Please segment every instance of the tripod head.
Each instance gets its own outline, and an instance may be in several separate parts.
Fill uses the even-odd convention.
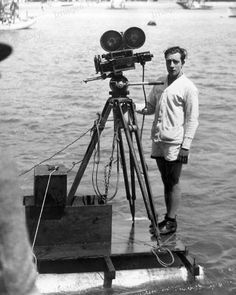
[[[111,90],[113,90],[108,93],[117,98],[120,97],[125,97],[129,94],[128,87],[129,86],[135,86],[142,85],[140,86],[149,85],[163,85],[164,83],[163,81],[159,81],[139,82],[134,82],[130,83],[126,77],[124,76],[122,72],[120,72],[115,74],[113,73],[108,74],[104,74],[98,77],[88,78],[83,81],[86,83],[92,81],[109,78],[111,78],[109,84]]]
[[[126,97],[129,93],[128,88],[129,84],[128,83],[128,79],[121,73],[117,75],[113,74],[111,74],[111,78],[109,84],[111,90],[109,93],[112,97],[116,98],[121,97]]]
[[[134,82],[130,83],[126,77],[121,73],[118,75],[111,74],[111,79],[109,85],[112,91],[108,93],[110,94],[115,98],[121,97],[125,97],[129,94],[128,87],[129,86],[136,86],[141,85],[139,86],[150,85],[162,85],[165,83],[162,81],[158,81],[140,82]]]

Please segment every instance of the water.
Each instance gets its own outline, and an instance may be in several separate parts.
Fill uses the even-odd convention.
[[[200,93],[200,125],[192,147],[190,163],[183,169],[182,182],[183,199],[179,215],[179,235],[199,264],[203,266],[206,276],[204,282],[162,287],[153,290],[151,286],[146,286],[145,290],[139,290],[141,294],[215,294],[236,294],[235,194],[236,184],[235,152],[236,136],[235,113],[236,103],[235,99],[236,61],[235,53],[236,39],[236,31],[235,18],[228,18],[227,3],[213,3],[214,8],[210,11],[184,11],[173,2],[142,3],[127,3],[127,10],[112,10],[107,8],[109,4],[84,4],[76,8],[45,6],[44,12],[40,10],[40,4],[37,3],[26,9],[32,14],[42,14],[32,29],[12,32],[0,32],[0,42],[6,42],[14,46],[14,54],[7,60],[1,63],[1,70],[0,147],[9,151],[17,161],[19,173],[23,173],[45,159],[50,157],[81,136],[90,128],[97,117],[96,112],[101,110],[108,96],[108,80],[84,84],[82,80],[95,74],[93,62],[94,55],[104,53],[98,41],[103,32],[112,29],[123,31],[132,26],[137,26],[143,29],[146,35],[146,43],[137,52],[149,50],[155,55],[152,61],[146,64],[146,80],[153,79],[165,71],[163,51],[169,46],[178,44],[188,49],[189,57],[185,66],[185,72],[196,84]],[[154,161],[150,159],[150,131],[152,118],[148,117],[145,122],[143,137],[143,143],[152,186],[160,215],[164,214],[164,207],[161,181]],[[62,163],[69,169],[82,158],[90,139],[88,133],[74,144],[47,162],[52,163]],[[113,129],[109,121],[102,137],[102,160],[104,165],[110,160]],[[129,218],[128,206],[121,193],[115,199],[115,213],[122,218]],[[24,194],[32,194],[33,169],[19,178]],[[81,184],[80,192],[94,193],[91,183],[91,167],[88,167]],[[142,103],[144,99],[140,86],[130,88],[131,96],[135,103]],[[137,65],[136,70],[124,72],[130,81],[141,81],[141,67]],[[113,294],[140,294],[136,291],[116,289]],[[137,216],[145,216],[145,211],[142,202],[138,202]],[[68,175],[68,186],[72,183],[77,166]],[[157,22],[157,26],[146,26],[151,19]],[[98,294],[103,294],[103,290],[97,290]],[[111,190],[116,186],[112,183]]]

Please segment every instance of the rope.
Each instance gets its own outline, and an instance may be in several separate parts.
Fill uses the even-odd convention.
[[[38,269],[37,264],[37,258],[35,254],[33,253],[32,252],[33,258],[33,263],[35,263],[36,269]]]
[[[168,247],[163,247],[173,236],[175,234],[172,234],[169,238],[165,240],[165,242],[161,245],[157,247],[155,247],[152,245],[146,242],[136,239],[130,237],[129,240],[130,240],[134,243],[141,245],[145,245],[151,248],[152,253],[153,253],[157,260],[159,264],[160,264],[164,267],[168,267],[172,265],[175,261],[174,256],[171,251]],[[164,252],[164,251],[168,252],[170,254],[171,260],[169,263],[164,261],[160,259],[158,252]],[[120,235],[119,234],[119,239],[127,240],[127,238]]]
[[[57,171],[59,167],[55,167],[55,169],[51,171],[51,174],[50,172],[49,176],[45,192],[41,208],[40,213],[37,224],[35,232],[33,241],[32,245],[32,249],[33,251],[34,247],[36,240],[37,236],[40,223],[44,207],[45,203],[48,190],[52,174],[56,171]]]
[[[71,172],[76,165],[81,163],[83,161],[81,160],[77,162],[72,162],[72,167],[66,171],[67,173]]]
[[[156,247],[154,248],[153,246],[152,252],[155,256],[157,260],[163,267],[167,267],[172,265],[173,264],[175,260],[173,255],[170,249],[166,247],[165,248],[163,247]],[[168,262],[163,262],[165,261],[161,260],[158,254],[158,252],[161,253],[161,252],[165,252],[165,251],[169,253],[171,258],[171,260],[168,264]]]
[[[75,143],[88,133],[90,130],[91,132],[91,128],[86,131],[80,136],[70,143],[60,150],[56,152],[51,156],[40,162],[24,172],[18,175],[21,176],[22,176],[28,173],[38,166],[50,160],[56,156],[57,155],[64,151],[69,147]],[[71,170],[72,170],[74,166],[70,169]]]

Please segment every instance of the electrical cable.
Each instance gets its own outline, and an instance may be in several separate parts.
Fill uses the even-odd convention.
[[[94,153],[94,157],[92,173],[92,184],[96,195],[102,197],[102,195],[99,189],[98,184],[98,178],[97,180],[98,173],[98,169],[100,161],[100,135],[99,128],[101,121],[101,116],[99,115],[98,119],[95,123],[95,127],[97,132],[98,137],[97,148],[95,146]],[[96,167],[96,172],[95,169],[95,165]],[[94,174],[95,176],[95,181],[94,178]]]
[[[112,150],[109,163],[104,167],[104,176],[105,192],[106,193],[102,194],[99,188],[98,181],[99,168],[100,160],[100,151],[96,151],[101,148],[99,144],[98,146],[94,153],[94,157],[92,175],[92,184],[96,195],[102,197],[105,195],[107,198],[108,194],[109,186],[109,182],[111,175],[112,166],[113,162],[118,162],[117,163],[117,178],[115,191],[112,196],[107,201],[111,201],[116,195],[118,191],[119,175],[119,160],[118,149],[117,152],[117,159],[118,160],[114,161],[114,158],[115,144],[116,142],[118,147],[118,137],[117,132],[115,132],[113,138],[112,146]],[[98,152],[99,156],[96,160],[96,155]]]
[[[143,114],[141,127],[140,132],[140,140],[142,140],[143,128],[144,128],[145,118],[145,114]],[[142,87],[144,96],[145,104],[145,109],[147,106],[147,98],[146,94],[145,87],[143,84]],[[145,74],[145,64],[142,64],[142,82],[144,82]]]

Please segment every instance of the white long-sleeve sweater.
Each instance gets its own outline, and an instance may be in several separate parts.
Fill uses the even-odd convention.
[[[173,83],[168,86],[167,76],[161,77],[157,80],[163,81],[165,85],[155,85],[149,94],[147,106],[147,114],[155,114],[152,128],[151,137],[154,142],[164,142],[172,144],[182,144],[183,148],[189,149],[199,123],[198,122],[199,111],[198,96],[198,91],[194,84],[183,74],[183,75],[176,79]]]

